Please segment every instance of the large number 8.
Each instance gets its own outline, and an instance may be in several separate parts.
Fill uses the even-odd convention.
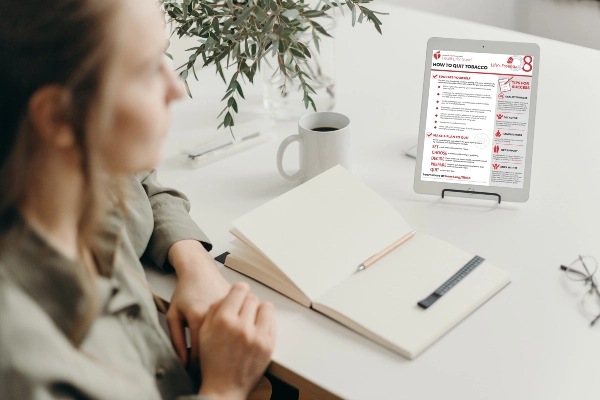
[[[523,64],[522,70],[525,72],[531,72],[533,68],[531,63],[532,63],[533,60],[532,57],[527,55],[527,56],[524,57],[524,66]],[[528,67],[528,69],[525,68]]]

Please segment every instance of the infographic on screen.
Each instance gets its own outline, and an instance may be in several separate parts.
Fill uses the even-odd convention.
[[[526,55],[475,53],[433,50],[422,164],[421,179],[427,181],[515,188],[523,188],[524,180],[532,77],[536,62],[532,56]]]

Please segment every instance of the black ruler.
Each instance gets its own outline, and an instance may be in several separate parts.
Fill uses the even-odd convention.
[[[475,256],[456,273],[437,289],[429,296],[425,299],[417,303],[421,308],[426,309],[436,302],[440,298],[485,260],[483,257]]]

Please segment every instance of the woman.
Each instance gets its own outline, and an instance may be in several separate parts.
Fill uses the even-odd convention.
[[[156,311],[135,248],[124,226],[128,215],[127,192],[132,190],[130,175],[152,169],[160,159],[161,144],[167,130],[169,104],[183,95],[179,83],[164,61],[165,40],[161,14],[154,0],[0,0],[0,219],[0,389],[3,398],[192,399],[244,399],[266,369],[274,344],[273,305],[259,301],[244,284],[235,284],[222,300],[211,305],[203,319],[198,339],[202,380],[198,394],[158,322]],[[177,252],[172,245],[167,254],[170,264],[178,264],[177,257],[190,251]],[[183,246],[198,244],[198,237],[191,241],[177,241]]]

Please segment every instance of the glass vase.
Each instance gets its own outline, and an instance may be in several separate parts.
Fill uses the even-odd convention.
[[[270,52],[261,62],[264,95],[263,100],[264,106],[271,118],[279,120],[297,119],[302,116],[313,111],[310,102],[307,110],[304,101],[304,93],[302,89],[300,80],[296,77],[285,77],[281,71],[277,69],[278,63],[275,55]],[[299,62],[301,69],[310,76],[310,80],[305,77],[306,83],[313,88],[316,94],[309,94],[315,103],[317,111],[330,111],[335,106],[335,41],[333,37],[329,37],[319,34],[319,50],[315,45],[312,34],[312,29],[309,29],[295,37],[306,46],[311,54],[311,58]],[[331,36],[335,36],[335,20],[329,19],[321,23],[323,27]]]

